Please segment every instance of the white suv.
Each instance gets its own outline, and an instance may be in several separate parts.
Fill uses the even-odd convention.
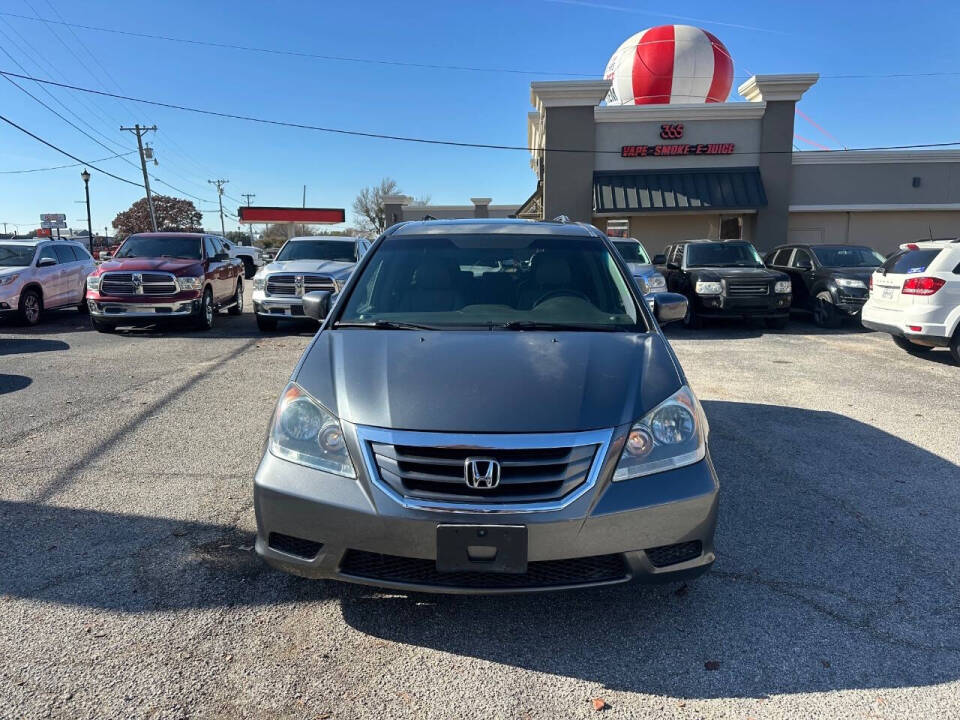
[[[890,334],[897,345],[910,353],[924,353],[935,347],[949,347],[955,361],[960,363],[960,260],[960,238],[954,239],[922,241],[902,245],[871,277],[869,298],[862,311],[862,322],[865,327]]]
[[[83,245],[75,241],[40,239],[0,240],[0,316],[12,314],[25,324],[32,325],[38,323],[42,310],[73,306],[86,313],[86,277],[96,269],[96,263]]]

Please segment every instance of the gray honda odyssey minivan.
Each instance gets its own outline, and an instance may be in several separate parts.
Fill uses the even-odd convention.
[[[277,405],[254,486],[258,553],[273,566],[307,577],[328,578],[407,590],[487,593],[536,591],[642,581],[687,579],[705,572],[713,562],[718,484],[707,446],[708,422],[658,324],[683,318],[687,300],[670,292],[656,295],[652,314],[608,238],[589,224],[512,220],[413,221],[391,227],[373,245],[334,304],[326,291],[304,295],[305,313],[325,321],[303,355]]]

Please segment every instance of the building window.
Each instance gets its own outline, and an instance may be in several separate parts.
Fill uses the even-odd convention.
[[[742,220],[741,216],[721,216],[720,233],[719,240],[738,240],[742,238]]]

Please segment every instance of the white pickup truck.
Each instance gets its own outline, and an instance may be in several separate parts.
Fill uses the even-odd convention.
[[[243,262],[245,278],[250,280],[256,273],[257,269],[265,264],[261,248],[240,245],[221,237],[220,239],[221,243],[228,252],[231,258],[235,258],[239,259]]]

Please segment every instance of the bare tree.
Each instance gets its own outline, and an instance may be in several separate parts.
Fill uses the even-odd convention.
[[[386,230],[387,220],[383,205],[384,198],[401,192],[397,182],[390,178],[383,178],[378,185],[363,188],[353,202],[353,211],[359,220],[362,227],[370,232],[378,234]]]
[[[424,207],[429,205],[433,197],[428,193],[422,193],[414,198],[411,202],[412,206],[420,207]]]

